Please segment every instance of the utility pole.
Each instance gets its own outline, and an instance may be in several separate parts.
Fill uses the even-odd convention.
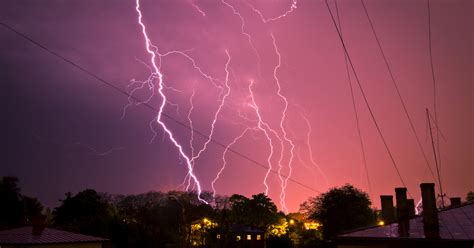
[[[439,168],[437,156],[434,139],[433,138],[432,128],[431,125],[431,121],[428,108],[426,108],[426,111],[428,123],[429,127],[432,146],[437,173],[439,186],[440,190],[440,195],[438,195],[441,199],[441,208],[445,208],[444,197],[446,196],[443,192]]]

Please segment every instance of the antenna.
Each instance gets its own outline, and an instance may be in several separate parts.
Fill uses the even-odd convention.
[[[432,129],[431,124],[430,114],[428,108],[426,108],[426,111],[429,128],[432,146],[437,173],[439,186],[440,190],[440,194],[437,196],[441,198],[441,208],[445,208],[444,197],[446,196],[443,192],[443,191],[440,174],[438,162],[435,145],[433,137]]]

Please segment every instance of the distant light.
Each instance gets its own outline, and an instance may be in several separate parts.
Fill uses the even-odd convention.
[[[379,226],[384,226],[385,224],[386,223],[382,220],[381,219],[378,223]]]
[[[209,220],[206,218],[204,218],[203,221],[205,223],[207,223]]]
[[[289,223],[291,225],[295,224],[295,222],[292,218],[291,220],[290,218]]]
[[[304,225],[305,229],[308,230],[319,230],[319,228],[323,225],[317,222],[305,222]]]

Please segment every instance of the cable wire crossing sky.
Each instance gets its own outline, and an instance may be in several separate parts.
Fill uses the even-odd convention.
[[[407,186],[410,196],[418,201],[417,189],[420,182],[436,182],[447,196],[463,195],[474,187],[473,151],[472,52],[472,1],[457,0],[397,1],[384,2],[372,0],[348,1],[259,0],[175,1],[134,0],[111,4],[107,1],[84,2],[80,1],[35,3],[9,0],[0,3],[1,27],[0,32],[3,74],[7,95],[6,123],[8,147],[5,151],[6,162],[1,169],[3,173],[20,177],[26,194],[37,195],[48,206],[55,206],[65,192],[92,188],[106,192],[127,194],[157,190],[175,190],[196,191],[202,204],[212,204],[221,195],[266,193],[284,213],[298,211],[300,203],[333,187],[349,183],[369,193],[375,207],[379,205],[376,195],[391,193],[393,187]],[[56,179],[54,183],[49,180],[52,174]]]

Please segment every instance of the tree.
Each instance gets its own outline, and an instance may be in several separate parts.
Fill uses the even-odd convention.
[[[43,211],[43,207],[42,205],[38,200],[37,198],[30,197],[26,196],[22,196],[22,201],[23,213],[25,220],[27,224],[31,224],[32,220],[36,217],[41,216]]]
[[[1,200],[0,209],[0,229],[4,229],[19,226],[22,224],[22,205],[21,198],[20,189],[17,185],[19,180],[15,177],[3,177],[0,181],[0,202]]]
[[[347,184],[339,188],[333,188],[319,196],[311,198],[301,205],[301,211],[307,214],[309,218],[319,221],[323,227],[323,236],[325,239],[333,237],[336,234],[342,231],[370,225],[375,223],[374,211],[370,208],[371,202],[367,194],[349,184]]]
[[[117,220],[114,224],[114,235],[112,239],[117,241],[117,247],[162,247],[166,246],[181,247],[188,247],[190,242],[191,231],[192,223],[201,222],[206,218],[211,218],[214,211],[211,206],[205,204],[199,200],[196,192],[187,192],[171,191],[167,193],[157,192],[150,192],[142,194],[123,196],[116,200],[115,206],[118,212]],[[209,193],[203,191],[202,197],[209,201]]]
[[[87,189],[74,196],[70,193],[66,193],[66,199],[62,200],[62,204],[54,210],[53,214],[54,216],[54,224],[59,227],[66,230],[83,233],[85,234],[106,237],[108,236],[108,226],[114,215],[114,210],[104,198],[94,190],[90,189]]]
[[[474,191],[469,191],[471,192],[468,192],[466,197],[466,201],[470,203],[474,203]]]
[[[256,226],[265,227],[269,225],[278,221],[278,213],[276,205],[272,201],[266,194],[260,193],[261,194],[253,195],[248,204],[248,211],[247,215],[249,216],[251,224]]]
[[[18,186],[19,180],[15,177],[3,177],[0,181],[0,229],[5,229],[17,227],[24,225],[31,224],[32,219],[40,215],[41,215],[43,208],[42,204],[35,198],[30,197],[22,195],[20,187]]]
[[[269,224],[276,223],[278,219],[278,214],[276,205],[272,201],[269,197],[262,193],[255,195],[253,195],[251,199],[241,195],[236,194],[232,195],[229,199],[229,203],[231,208],[231,219],[233,223],[240,224],[248,226],[256,226],[266,228]]]

